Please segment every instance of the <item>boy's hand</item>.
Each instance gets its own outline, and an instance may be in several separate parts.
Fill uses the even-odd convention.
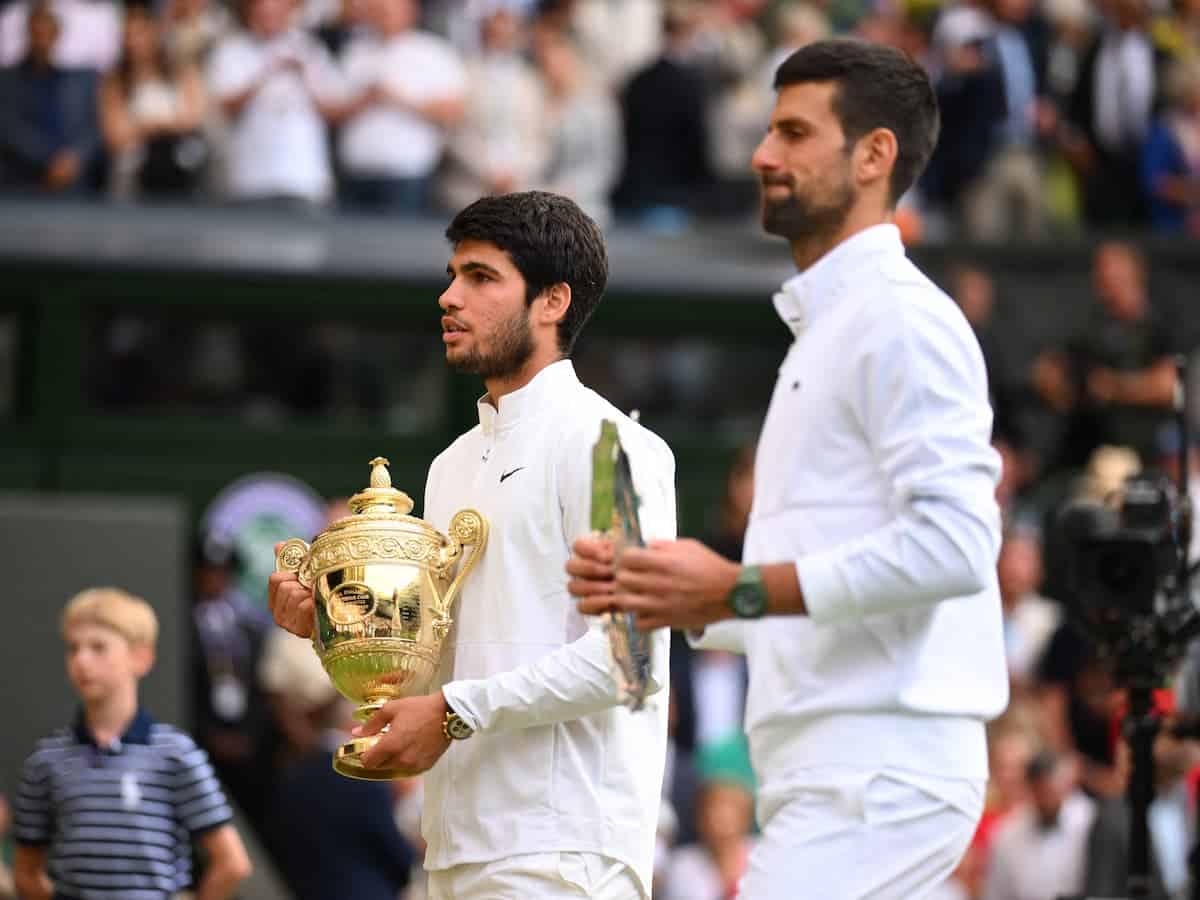
[[[314,603],[312,589],[302,586],[296,574],[291,572],[276,572],[269,576],[268,600],[270,609],[277,625],[302,638],[311,638],[314,631]],[[275,548],[277,553],[281,544],[277,544]]]

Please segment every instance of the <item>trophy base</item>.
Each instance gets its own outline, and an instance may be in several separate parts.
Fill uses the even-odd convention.
[[[339,746],[334,754],[333,765],[334,770],[345,777],[369,781],[387,781],[411,776],[415,774],[407,770],[396,768],[367,768],[362,763],[362,757],[379,738],[379,734],[353,739]]]

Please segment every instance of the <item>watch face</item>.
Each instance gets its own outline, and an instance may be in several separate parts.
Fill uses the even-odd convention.
[[[762,614],[764,606],[762,594],[754,585],[739,585],[735,590],[733,596],[733,607],[736,614],[742,617],[755,617]]]
[[[456,715],[452,715],[447,722],[447,731],[450,735],[452,739],[459,740],[465,739],[469,737],[473,734],[473,730],[468,726],[466,722]]]

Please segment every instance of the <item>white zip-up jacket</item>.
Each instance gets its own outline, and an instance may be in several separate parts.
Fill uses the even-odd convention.
[[[654,692],[636,714],[619,704],[607,641],[598,618],[585,619],[566,590],[565,566],[573,540],[590,532],[592,453],[603,418],[615,419],[642,502],[640,516],[646,539],[675,536],[674,460],[667,444],[578,381],[570,361],[560,361],[541,371],[528,385],[501,398],[498,408],[479,402],[480,425],[457,439],[431,466],[425,497],[425,519],[443,532],[458,509],[476,508],[491,524],[488,544],[457,601],[442,668],[446,701],[477,733],[454,744],[426,776],[423,819],[427,869],[489,861],[521,854],[559,851],[600,853],[626,863],[637,875],[648,898],[666,749],[669,633],[654,634]]]
[[[765,790],[802,768],[849,766],[979,781],[988,775],[984,723],[1007,706],[1007,680],[995,564],[1000,542],[1000,516],[994,497],[1000,458],[990,445],[991,417],[984,364],[977,341],[957,306],[906,258],[896,227],[883,225],[861,231],[784,285],[774,304],[796,337],[779,373],[757,449],[754,499],[743,551],[746,564],[794,561],[809,615],[717,624],[706,631],[699,644],[746,652],[751,679],[745,721],[756,771]]]

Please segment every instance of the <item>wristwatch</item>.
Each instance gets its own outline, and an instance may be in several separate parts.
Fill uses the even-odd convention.
[[[736,617],[748,619],[759,618],[766,613],[768,606],[768,597],[759,566],[748,565],[741,568],[734,585],[727,598],[728,605]]]
[[[474,730],[452,709],[447,709],[442,724],[442,730],[445,737],[451,741],[467,739],[474,734]]]

